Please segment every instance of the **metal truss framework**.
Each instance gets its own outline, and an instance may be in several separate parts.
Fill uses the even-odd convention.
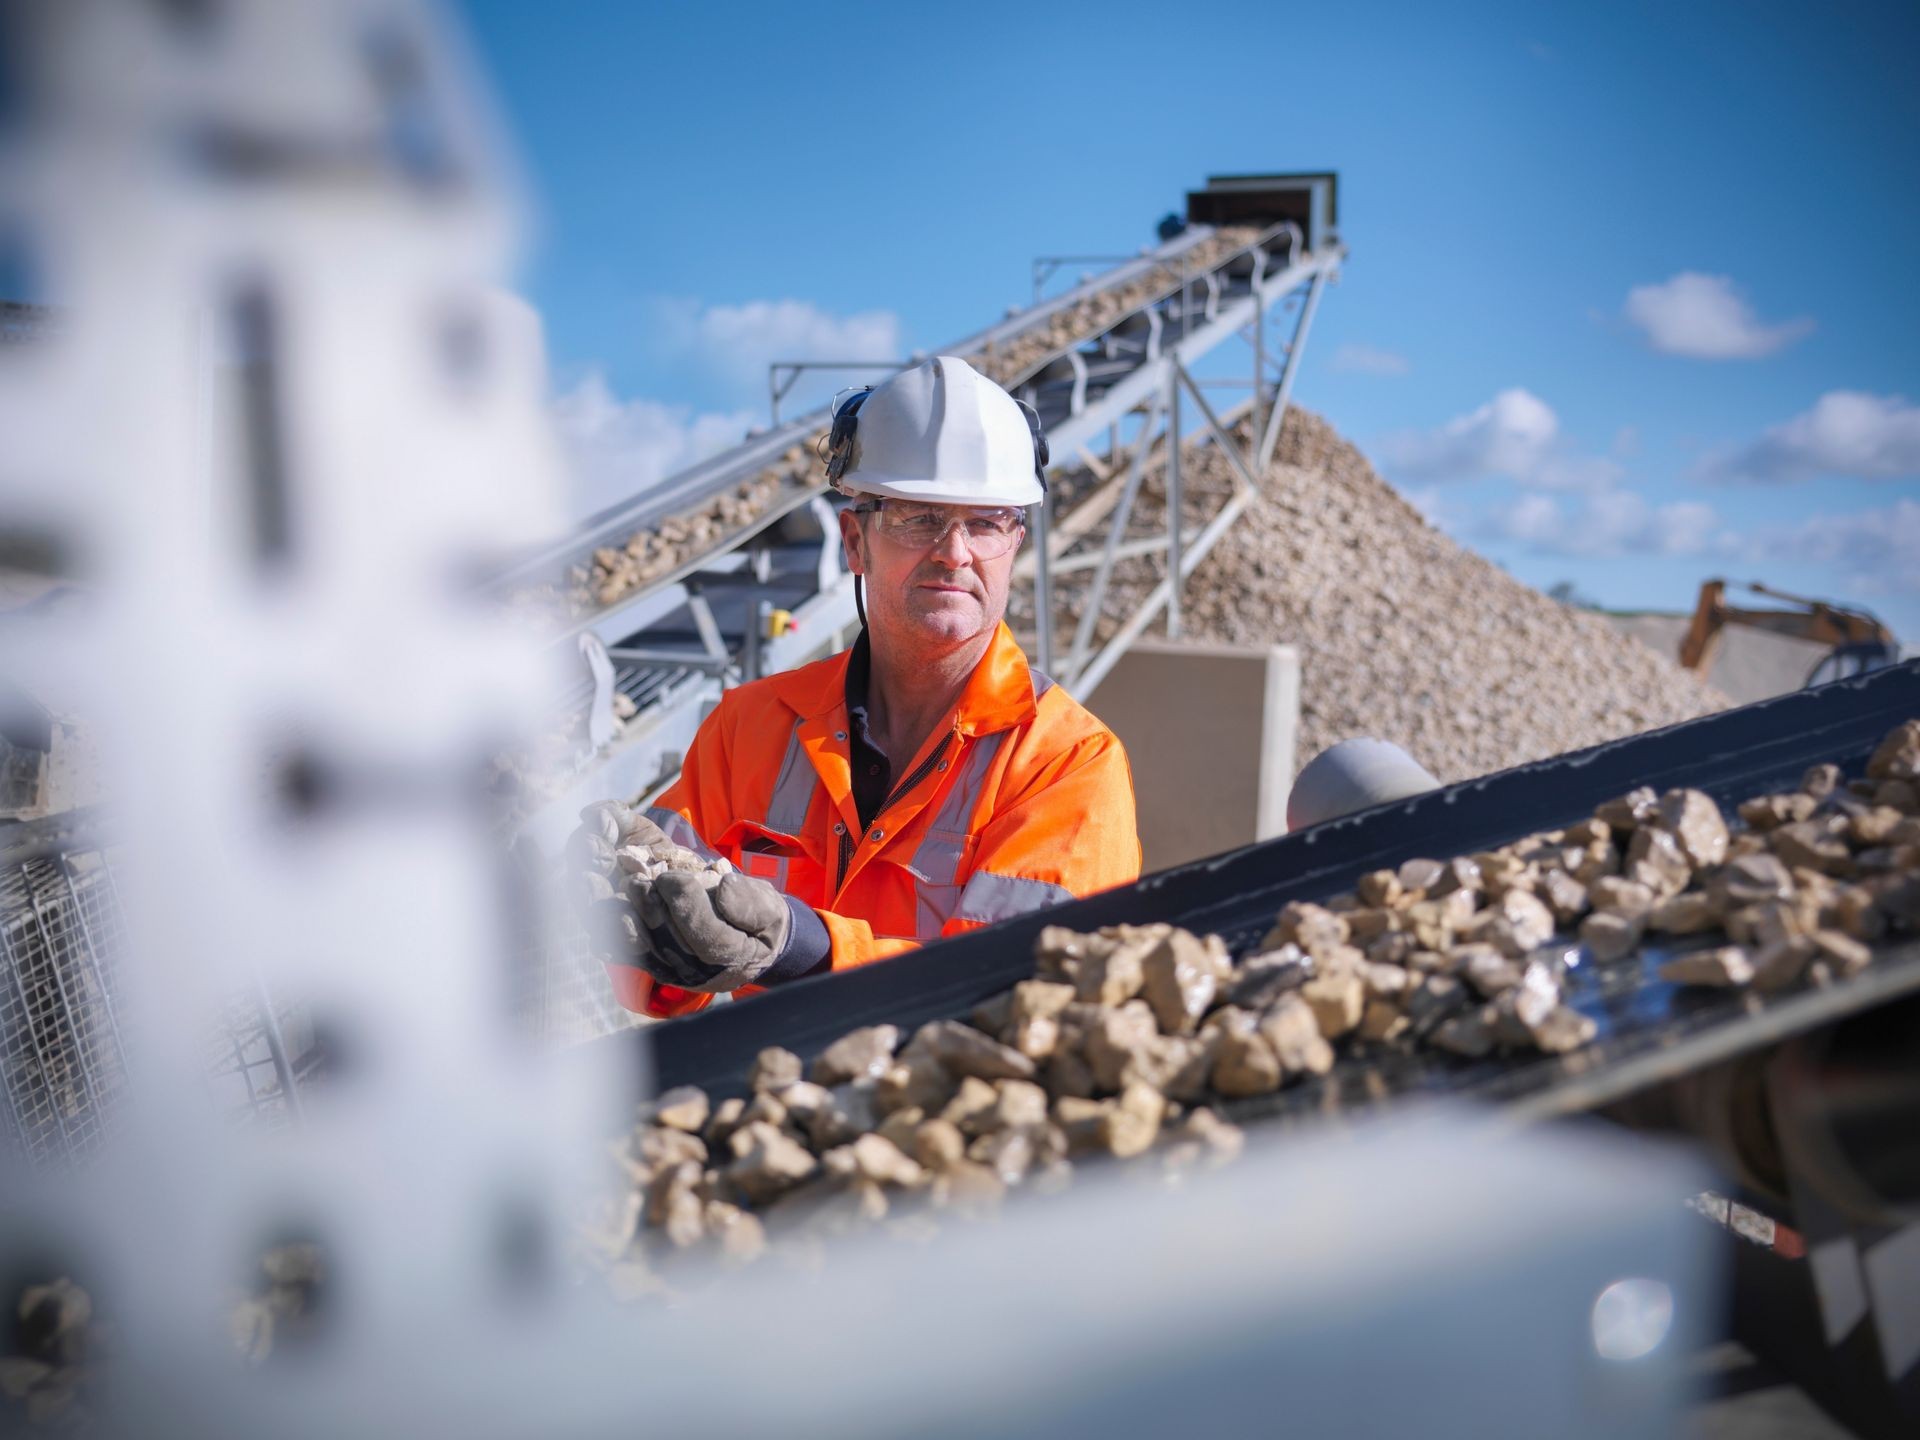
[[[1259,259],[1244,279],[1232,273],[1233,262],[1184,284],[1164,313],[1148,310],[1150,337],[1138,364],[1096,402],[1086,402],[1088,359],[1112,350],[1107,336],[1063,356],[1039,374],[1040,385],[1064,365],[1075,381],[1067,413],[1047,426],[1056,457],[1072,457],[1103,482],[1070,515],[1056,519],[1045,504],[1035,507],[1035,547],[1025,566],[1034,589],[1034,660],[1082,700],[1090,695],[1131,643],[1164,612],[1170,636],[1180,635],[1180,587],[1260,490],[1258,476],[1270,461],[1321,293],[1344,255],[1336,244],[1321,255],[1300,255],[1297,228],[1275,226],[1250,248]],[[1187,533],[1182,448],[1195,439],[1186,422],[1185,400],[1198,412],[1198,442],[1215,446],[1228,461],[1237,484],[1195,533]],[[1165,575],[1096,650],[1093,642],[1117,561],[1147,554],[1165,555]],[[1164,526],[1160,534],[1129,536],[1143,482],[1155,451],[1164,477]],[[1250,346],[1252,369],[1247,380],[1196,378],[1194,365],[1236,335]],[[1056,582],[1089,570],[1092,575],[1078,591],[1073,638],[1061,654],[1055,632],[1062,608]],[[1285,305],[1293,311],[1291,334],[1277,345],[1278,374],[1271,364],[1268,311]],[[1248,396],[1223,419],[1205,393],[1212,386],[1244,387]],[[1264,273],[1267,251],[1285,238],[1290,262],[1270,278]],[[1168,313],[1178,322],[1178,339],[1164,340]],[[1250,448],[1233,433],[1244,421],[1250,432]],[[1130,421],[1132,445],[1123,447],[1120,434]],[[1112,503],[1104,517],[1087,511]],[[1104,461],[1094,449],[1104,439]],[[1164,322],[1155,334],[1150,319]]]

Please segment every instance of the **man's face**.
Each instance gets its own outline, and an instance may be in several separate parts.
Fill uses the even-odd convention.
[[[865,577],[868,619],[878,641],[908,651],[937,652],[954,648],[997,626],[1005,611],[1012,567],[1023,533],[1023,513],[1017,509],[924,504],[883,499],[877,512],[842,511],[840,524],[850,570]]]

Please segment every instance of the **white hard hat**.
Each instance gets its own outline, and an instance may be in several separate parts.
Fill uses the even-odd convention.
[[[1033,413],[959,357],[938,356],[901,372],[881,385],[836,406],[828,476],[845,492],[945,504],[1024,507],[1041,502],[1045,444]]]

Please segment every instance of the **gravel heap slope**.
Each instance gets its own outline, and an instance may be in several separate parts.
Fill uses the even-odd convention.
[[[1727,698],[1595,615],[1554,602],[1434,528],[1375,471],[1363,455],[1317,414],[1291,409],[1258,498],[1189,578],[1184,594],[1184,636],[1195,641],[1292,644],[1299,649],[1302,671],[1299,764],[1342,739],[1368,735],[1400,744],[1443,781],[1469,778],[1728,707]],[[1208,446],[1184,452],[1189,495],[1221,492],[1231,483],[1226,461]],[[1105,610],[1115,617],[1165,573],[1156,556],[1119,570]],[[1142,493],[1141,521],[1159,524],[1159,496]]]

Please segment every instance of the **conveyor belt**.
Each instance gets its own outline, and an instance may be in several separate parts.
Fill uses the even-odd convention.
[[[1254,269],[1250,253],[1243,251],[1201,274],[1184,294],[1176,294],[1132,313],[1087,349],[1072,346],[1040,366],[1020,389],[1034,404],[1048,433],[1055,431],[1069,416],[1099,400],[1143,365],[1157,348],[1174,346],[1214,317],[1222,307],[1251,294]],[[1158,314],[1157,332],[1149,319],[1149,309]]]
[[[1145,878],[1135,885],[966,935],[870,967],[807,981],[610,1041],[646,1047],[661,1086],[693,1082],[721,1094],[738,1092],[755,1053],[774,1043],[808,1056],[853,1028],[887,1021],[911,1027],[933,1018],[965,1015],[975,1004],[1032,974],[1032,941],[1044,924],[1088,930],[1110,923],[1164,920],[1225,936],[1237,956],[1256,943],[1282,905],[1292,900],[1322,900],[1351,889],[1361,874],[1422,855],[1440,858],[1490,849],[1532,832],[1571,824],[1637,785],[1699,787],[1727,807],[1755,794],[1794,787],[1808,766],[1831,760],[1856,775],[1887,730],[1920,713],[1920,660],[1483,778]],[[1773,996],[1687,993],[1652,977],[1661,958],[1699,940],[1650,949],[1610,967],[1576,966],[1568,1001],[1600,1023],[1601,1039],[1576,1055],[1465,1061],[1433,1054],[1350,1054],[1330,1076],[1239,1107],[1240,1115],[1301,1116],[1366,1106],[1418,1092],[1475,1096],[1506,1104],[1520,1117],[1580,1109],[1920,989],[1920,939],[1886,944],[1865,973],[1827,988]]]

